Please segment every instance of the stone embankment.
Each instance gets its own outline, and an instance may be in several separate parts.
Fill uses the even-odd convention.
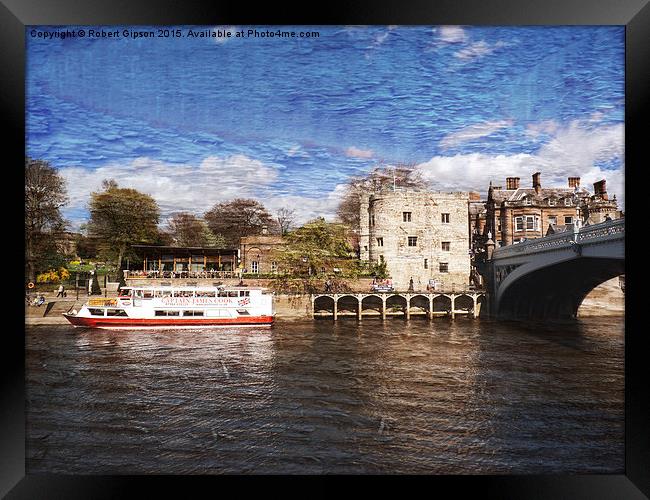
[[[624,315],[625,309],[624,296],[617,277],[602,284],[596,288],[585,298],[578,312],[578,317],[593,316],[619,316]],[[74,298],[74,291],[69,291],[67,299],[56,298],[56,293],[45,293],[45,304],[39,307],[33,306],[25,306],[26,325],[48,324],[68,324],[61,314],[73,309],[79,309],[87,299],[86,294],[80,294],[78,301]],[[312,312],[311,300],[309,295],[299,295],[277,294],[275,298],[275,304],[276,316],[278,320],[294,320],[311,318]],[[370,280],[359,280],[351,285],[352,291],[365,292],[370,288]],[[247,286],[266,286],[267,280],[246,280]],[[115,295],[109,292],[108,296]]]

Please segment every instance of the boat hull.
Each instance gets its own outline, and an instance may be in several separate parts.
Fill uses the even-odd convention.
[[[216,327],[252,327],[271,326],[274,321],[274,316],[254,316],[243,318],[189,318],[185,319],[173,318],[140,318],[118,317],[83,317],[66,314],[62,314],[74,327],[120,329],[124,329],[187,328]]]

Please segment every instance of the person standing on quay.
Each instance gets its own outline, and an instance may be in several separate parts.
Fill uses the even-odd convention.
[[[60,297],[64,297],[64,287],[62,283],[58,288],[58,292],[56,296],[58,299],[59,295]]]

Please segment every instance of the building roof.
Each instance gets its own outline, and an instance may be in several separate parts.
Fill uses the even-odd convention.
[[[208,247],[186,247],[172,246],[150,245],[132,245],[132,248],[136,249],[149,250],[174,251],[202,252],[232,253],[236,253],[238,249],[228,249]]]
[[[502,189],[498,189],[492,188],[488,194],[488,198],[493,200],[497,203],[501,203],[505,201],[512,202],[520,201],[527,196],[539,201],[549,198],[553,198],[562,199],[576,195],[580,198],[591,198],[591,193],[584,188],[577,189],[565,187],[563,188],[542,188],[538,195],[534,188]]]

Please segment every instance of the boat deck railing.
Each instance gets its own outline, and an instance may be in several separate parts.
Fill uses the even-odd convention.
[[[239,277],[239,273],[235,271],[154,271],[128,271],[127,278],[142,279],[214,279],[235,278]]]

